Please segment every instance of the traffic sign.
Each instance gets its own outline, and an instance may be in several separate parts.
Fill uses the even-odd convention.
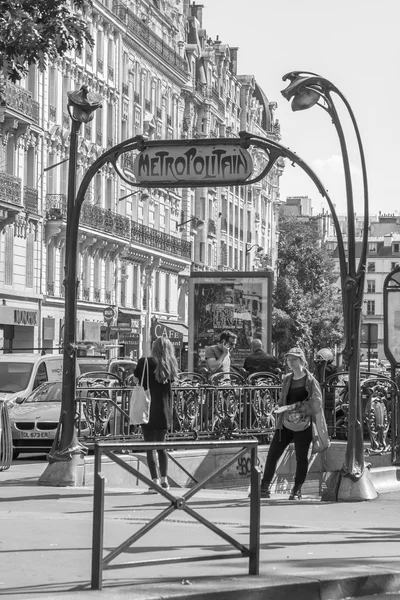
[[[111,321],[114,317],[115,315],[115,311],[113,307],[111,306],[104,308],[103,313],[104,318],[107,322]]]

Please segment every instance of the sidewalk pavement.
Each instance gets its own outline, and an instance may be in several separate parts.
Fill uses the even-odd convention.
[[[322,503],[318,497],[307,496],[301,501],[288,501],[287,496],[275,494],[271,500],[262,500],[260,576],[248,576],[248,559],[230,559],[122,568],[103,571],[103,591],[90,591],[93,493],[91,488],[58,488],[37,486],[37,480],[46,463],[13,463],[11,469],[0,474],[0,598],[76,600],[95,598],[142,600],[171,599],[208,600],[248,599],[279,600],[338,600],[348,597],[400,591],[400,491],[384,494],[373,501],[358,503]],[[115,562],[230,552],[234,548],[184,512],[178,510],[151,530]],[[106,553],[121,543],[168,505],[161,496],[116,487],[109,489],[106,484],[104,547]],[[191,499],[188,505],[246,545],[249,541],[249,502],[246,490],[212,490],[203,490]],[[170,488],[175,495],[182,495],[183,489]]]

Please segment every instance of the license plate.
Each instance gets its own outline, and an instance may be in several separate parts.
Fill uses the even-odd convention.
[[[21,432],[22,434],[22,438],[33,438],[40,439],[53,437],[53,432],[48,431],[50,432],[45,431],[43,432],[34,431],[31,431],[27,432]]]

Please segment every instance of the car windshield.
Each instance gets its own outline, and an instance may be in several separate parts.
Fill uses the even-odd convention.
[[[0,364],[0,392],[16,393],[26,389],[33,369],[33,362],[26,363],[22,362],[11,362],[2,361]]]
[[[79,362],[79,369],[81,374],[84,374],[90,372],[107,372],[108,370],[108,366],[107,362],[105,363],[100,362],[98,363],[94,362],[86,363],[82,362]]]
[[[59,382],[45,383],[40,386],[33,392],[27,397],[24,403],[51,402],[61,402],[61,395],[62,385],[61,381]]]

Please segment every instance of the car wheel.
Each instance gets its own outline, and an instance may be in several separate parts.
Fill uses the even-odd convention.
[[[12,458],[14,460],[16,460],[19,456],[20,452],[17,450],[13,449]]]

